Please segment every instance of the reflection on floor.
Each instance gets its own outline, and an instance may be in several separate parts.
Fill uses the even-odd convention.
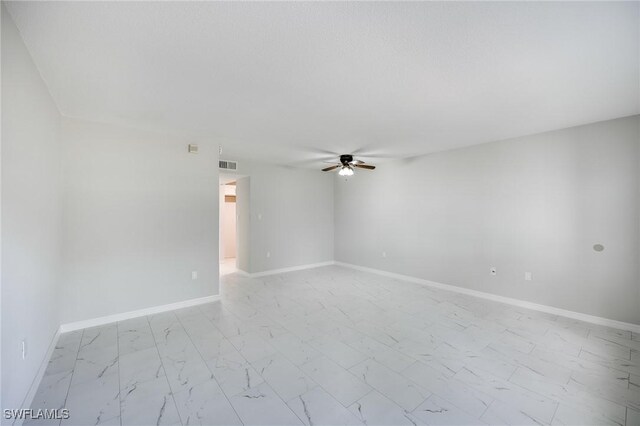
[[[227,259],[220,260],[220,275],[227,275],[233,273],[237,271],[236,264],[236,258],[225,258]]]
[[[640,425],[640,335],[545,314],[338,267],[327,267],[254,279],[233,274],[223,277],[222,301],[61,335],[32,407],[37,408],[67,407],[72,417],[61,424],[120,424],[125,425],[166,424],[395,424],[587,424]]]

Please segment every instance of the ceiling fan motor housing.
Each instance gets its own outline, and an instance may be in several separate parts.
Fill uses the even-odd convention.
[[[340,156],[340,162],[345,166],[346,166],[351,162],[353,161],[353,156],[348,154],[344,154]]]

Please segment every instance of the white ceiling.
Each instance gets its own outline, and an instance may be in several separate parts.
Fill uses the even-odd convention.
[[[362,152],[370,161],[410,156],[640,113],[639,32],[639,3],[613,3],[293,3],[77,2],[71,3],[21,2],[6,4],[63,115],[170,132],[186,139],[205,137],[221,142],[227,159],[247,158],[273,162],[293,161],[315,168],[331,153]]]

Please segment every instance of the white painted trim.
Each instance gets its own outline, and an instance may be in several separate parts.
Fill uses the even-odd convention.
[[[90,327],[112,323],[120,321],[168,311],[197,305],[216,301],[220,299],[220,295],[213,295],[200,298],[186,300],[184,301],[132,311],[81,321],[70,323],[60,325],[53,338],[26,395],[22,404],[22,408],[29,408],[31,405],[36,394],[49,361],[59,339],[60,334]],[[15,426],[20,426],[24,420],[16,419],[13,424]]]
[[[30,408],[32,404],[51,357],[56,346],[61,332],[59,327],[55,333],[41,362],[38,370],[23,401],[21,408],[26,409]],[[13,423],[13,425],[18,426],[22,425],[24,419],[16,419]]]
[[[336,261],[335,265],[341,266],[361,271],[373,273],[391,278],[397,279],[422,285],[472,296],[533,310],[566,317],[594,324],[640,333],[640,324],[634,324],[587,314],[535,303],[470,289],[457,286],[439,283],[419,278],[352,264]]]
[[[323,262],[303,265],[293,267],[283,268],[270,270],[254,273],[249,273],[245,271],[238,270],[239,274],[252,278],[257,278],[272,275],[283,273],[292,272],[302,270],[335,265],[334,261]]]
[[[103,325],[125,320],[144,316],[202,304],[216,301],[220,299],[220,295],[213,295],[204,297],[186,300],[169,304],[151,307],[138,310],[121,313],[80,321],[60,325],[60,332],[64,333],[76,330]]]

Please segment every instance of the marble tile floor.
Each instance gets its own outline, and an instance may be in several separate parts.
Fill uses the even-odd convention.
[[[64,334],[59,340],[31,408],[69,408],[70,419],[54,422],[63,425],[226,425],[245,424],[284,425],[295,424],[320,425],[440,425],[640,425],[640,336],[631,332],[603,327],[334,266],[253,279],[234,274],[222,277],[222,301]]]
[[[236,262],[236,258],[226,258],[220,260],[219,265],[220,271],[220,275],[227,275],[232,273],[237,272]]]

